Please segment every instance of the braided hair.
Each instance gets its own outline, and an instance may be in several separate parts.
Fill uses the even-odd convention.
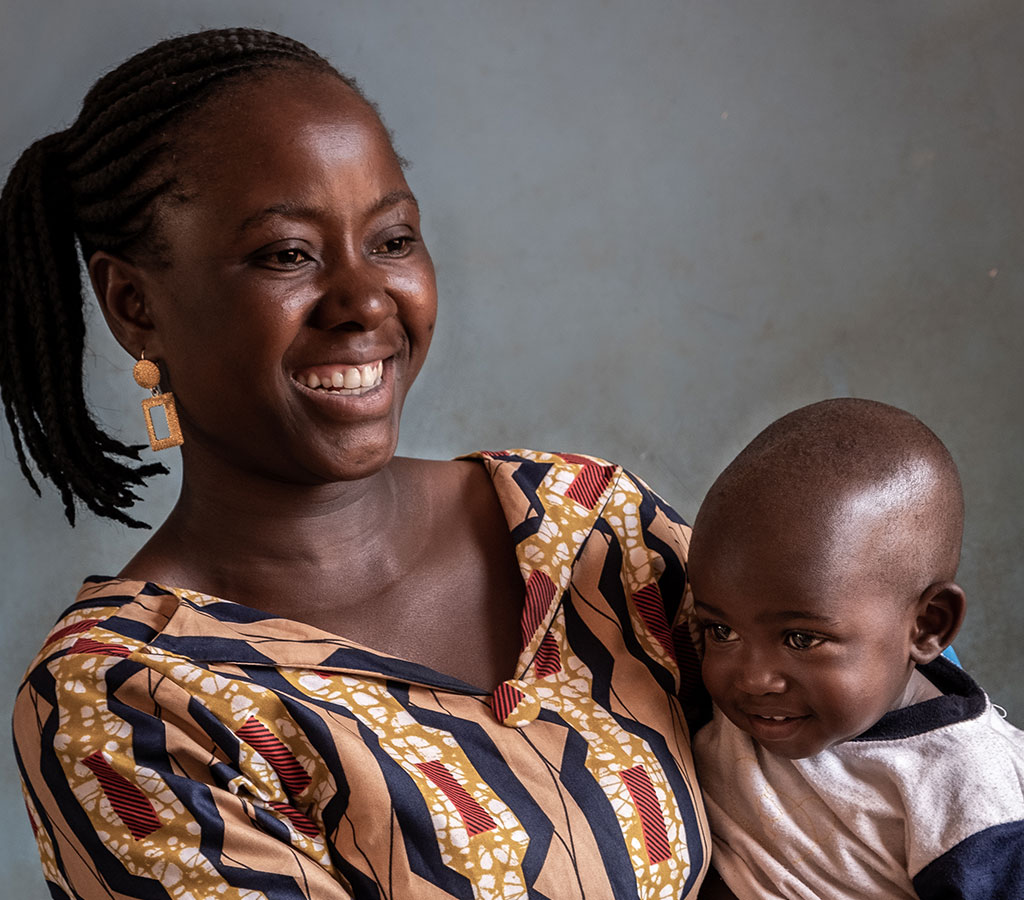
[[[86,95],[78,119],[66,130],[43,138],[29,147],[12,168],[0,200],[0,391],[21,471],[37,494],[41,492],[29,465],[30,456],[39,475],[56,485],[69,523],[75,524],[75,498],[95,513],[133,527],[149,527],[123,512],[139,499],[134,489],[152,475],[168,471],[159,463],[138,463],[141,445],[127,445],[105,433],[85,406],[83,376],[85,318],[79,251],[86,262],[98,250],[160,264],[160,247],[155,225],[155,201],[179,185],[164,165],[175,129],[226,83],[260,76],[270,69],[300,67],[337,77],[363,98],[358,86],[304,44],[275,33],[250,29],[206,30],[165,40],[136,55],[100,79]]]

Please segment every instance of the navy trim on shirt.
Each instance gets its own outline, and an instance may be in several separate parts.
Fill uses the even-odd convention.
[[[951,900],[956,897],[965,900],[1018,900],[1024,896],[1024,822],[1016,821],[993,826],[969,836],[923,868],[912,880],[914,888],[921,900]]]

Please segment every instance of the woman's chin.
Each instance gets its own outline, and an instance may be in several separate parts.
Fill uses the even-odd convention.
[[[386,420],[342,429],[311,429],[304,435],[255,436],[245,442],[213,440],[210,435],[186,434],[182,452],[185,474],[193,489],[217,490],[217,486],[226,487],[241,475],[240,483],[249,483],[251,492],[259,482],[277,486],[314,487],[363,480],[380,473],[393,459],[398,439],[397,422]],[[319,432],[314,440],[310,439],[312,431]]]

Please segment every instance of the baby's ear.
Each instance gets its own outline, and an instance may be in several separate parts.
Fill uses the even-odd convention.
[[[933,583],[924,591],[915,603],[916,613],[912,635],[911,658],[916,664],[924,664],[932,661],[951,643],[958,632],[964,618],[966,601],[963,590],[952,581]]]

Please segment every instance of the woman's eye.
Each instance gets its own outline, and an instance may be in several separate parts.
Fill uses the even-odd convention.
[[[786,645],[792,649],[800,651],[811,649],[824,642],[824,638],[802,632],[790,632],[785,636],[784,641]]]
[[[311,256],[304,250],[297,248],[284,248],[266,253],[260,257],[260,261],[270,268],[284,270],[297,268],[312,260]]]
[[[373,249],[372,254],[382,256],[400,257],[405,255],[411,248],[413,240],[410,236],[399,236],[388,239]]]
[[[712,641],[720,643],[729,642],[737,640],[737,637],[730,627],[717,623],[710,623],[704,626],[707,634]]]

